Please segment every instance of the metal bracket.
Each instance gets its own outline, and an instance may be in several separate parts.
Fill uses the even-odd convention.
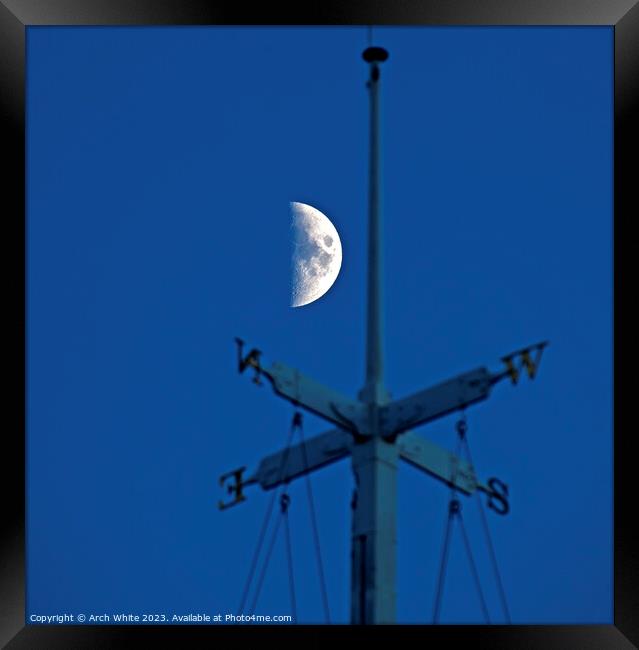
[[[226,482],[229,478],[233,478],[234,482],[226,486],[229,495],[235,495],[234,499],[225,503],[220,500],[217,507],[221,510],[234,506],[246,500],[246,498],[241,489],[249,482],[242,482],[242,474],[246,468],[245,466],[219,476],[219,486],[224,487]]]

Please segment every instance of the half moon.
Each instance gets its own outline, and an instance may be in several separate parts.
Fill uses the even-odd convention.
[[[309,304],[324,295],[334,283],[340,271],[342,259],[342,248],[340,239],[336,229],[330,220],[320,211],[310,205],[298,202],[291,202],[291,227],[293,231],[292,273],[291,294],[291,307],[298,307]]]

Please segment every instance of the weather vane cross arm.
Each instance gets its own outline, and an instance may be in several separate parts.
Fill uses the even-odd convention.
[[[459,458],[449,451],[421,437],[413,432],[406,432],[398,442],[400,458],[408,463],[450,486],[454,487],[465,494],[470,495],[480,488],[480,484],[476,477],[473,466],[466,460]]]
[[[471,495],[477,491],[485,493],[488,497],[488,507],[503,516],[509,512],[508,491],[508,486],[497,478],[489,478],[485,483],[477,479],[474,467],[470,463],[447,450],[419,436],[413,432],[406,432],[398,442],[400,458],[408,463],[467,496]]]
[[[524,367],[530,379],[534,378],[538,369],[543,349],[547,346],[549,342],[542,342],[514,352],[501,359],[507,368],[499,372],[492,372],[483,367],[471,371],[384,406],[381,410],[382,427],[387,437],[393,437],[408,430],[489,398],[492,387],[503,379],[510,378],[512,383],[516,384]],[[532,352],[536,352],[533,360]]]
[[[343,459],[351,453],[353,442],[353,436],[344,430],[334,429],[313,437],[303,443],[296,444],[265,457],[260,462],[257,469],[251,476],[244,480],[243,475],[244,467],[225,474],[220,478],[220,484],[227,489],[228,493],[234,495],[234,499],[226,503],[220,502],[219,506],[221,510],[238,504],[247,499],[242,490],[247,485],[258,484],[265,490],[271,489]]]
[[[279,451],[262,459],[252,477],[263,489],[268,490],[312,472],[344,458],[350,454],[354,438],[348,433],[339,429],[335,429],[316,436],[304,442]]]
[[[263,375],[270,381],[276,394],[298,406],[323,418],[332,424],[355,433],[359,432],[367,416],[365,406],[359,402],[349,398],[282,363],[275,362],[268,368],[262,367],[260,361],[261,352],[253,350],[243,357],[242,347],[244,343],[239,339],[235,339],[238,343],[238,369],[241,373],[250,366],[256,371],[255,383],[259,383],[259,377]]]
[[[491,385],[491,374],[484,368],[479,368],[419,392],[409,397],[394,401],[381,409],[381,415],[382,427],[388,436],[393,436],[425,423],[436,419],[485,399],[489,396]]]

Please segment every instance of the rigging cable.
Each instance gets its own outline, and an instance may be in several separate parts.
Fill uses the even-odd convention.
[[[297,621],[297,611],[292,553],[292,547],[288,511],[290,503],[290,497],[288,493],[288,481],[283,481],[295,432],[299,431],[301,442],[301,449],[305,472],[308,498],[318,565],[318,571],[326,620],[330,624],[330,614],[325,580],[321,554],[321,549],[311,482],[308,471],[308,459],[305,440],[303,433],[302,416],[301,412],[296,411],[293,416],[287,444],[283,453],[279,480],[282,484],[282,490],[280,494],[280,516],[275,523],[262,568],[257,583],[250,611],[251,616],[254,613],[277,538],[281,521],[284,520],[286,551],[289,573],[289,588],[293,618]],[[262,528],[258,544],[242,599],[240,614],[243,609],[255,572],[259,555],[262,548],[278,491],[274,490]]]
[[[315,509],[310,475],[308,471],[309,467],[305,441],[303,432],[302,419],[302,414],[298,412],[295,416],[299,416],[299,430],[301,442],[309,507],[312,523],[312,527],[318,567],[318,573],[319,577],[326,623],[330,623],[330,613],[325,578],[322,560],[320,541]]]
[[[478,505],[482,522],[482,526],[484,531],[494,573],[499,593],[502,606],[507,623],[511,624],[510,614],[506,596],[498,565],[497,559],[491,535],[482,501],[478,490],[476,492]],[[465,439],[465,447],[468,460],[470,464],[474,467],[468,441],[469,440]]]
[[[274,490],[258,538],[258,542],[252,560],[250,569],[242,596],[238,614],[241,615],[245,606],[248,595],[256,570],[260,553],[265,539],[268,526],[277,496],[277,490]],[[282,480],[288,462],[288,458],[291,445],[295,432],[295,423],[294,421],[288,435],[287,441],[280,468],[280,481]],[[279,525],[279,520],[276,526],[276,532]]]
[[[435,599],[433,614],[433,624],[437,624],[443,592],[443,588],[448,557],[450,534],[453,521],[450,511],[453,502],[449,502],[449,512],[447,518],[442,555],[440,563],[440,568]]]
[[[481,587],[480,581],[476,566],[473,558],[469,541],[466,532],[460,510],[458,513],[459,522],[471,569],[479,596],[483,613],[487,623],[490,623],[489,614]]]
[[[456,496],[457,489],[456,483],[458,468],[458,463],[461,458],[461,451],[464,443],[468,451],[468,444],[465,438],[467,427],[464,413],[457,423],[456,427],[458,438],[455,454],[451,458],[452,467],[450,484],[451,490],[449,502],[447,522],[444,539],[440,568],[433,613],[433,623],[437,624],[440,611],[447,565],[453,520],[457,518],[461,527],[463,541],[470,565],[472,574],[479,597],[482,610],[487,623],[491,623],[476,565],[473,557],[469,540],[464,526],[460,503]]]
[[[292,550],[288,512],[288,508],[290,504],[290,497],[286,492],[281,495],[280,502],[282,517],[284,519],[285,529],[286,551],[288,563],[289,575],[289,584],[293,621],[297,623],[297,611],[295,594],[294,573],[293,569]]]
[[[447,566],[451,531],[453,522],[454,510],[457,506],[458,502],[455,498],[456,489],[455,484],[457,472],[457,464],[456,460],[459,456],[459,451],[461,447],[461,439],[458,439],[457,444],[456,453],[451,459],[452,468],[451,471],[451,480],[450,484],[451,488],[443,546],[438,580],[433,611],[433,624],[437,624],[443,595],[443,590]]]
[[[255,614],[255,609],[263,583],[268,565],[274,548],[280,523],[281,523],[283,517],[281,516],[276,520],[275,527],[272,534],[271,540],[261,572],[259,577],[250,611],[250,615]],[[280,496],[284,496],[285,493]]]

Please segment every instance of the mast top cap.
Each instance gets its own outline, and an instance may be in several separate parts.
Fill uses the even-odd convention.
[[[369,63],[380,62],[387,60],[389,55],[388,51],[381,47],[372,46],[367,48],[362,55],[363,59]]]

